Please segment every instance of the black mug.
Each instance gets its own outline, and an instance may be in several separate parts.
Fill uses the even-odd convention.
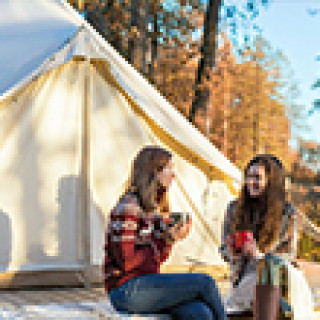
[[[181,224],[186,224],[190,219],[190,214],[181,212],[172,212],[170,215],[170,220],[169,227],[172,227],[177,224],[181,222],[183,223]]]

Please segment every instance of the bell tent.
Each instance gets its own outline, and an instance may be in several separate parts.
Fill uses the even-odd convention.
[[[166,264],[170,266],[187,265],[195,261],[208,265],[223,264],[218,251],[221,223],[227,203],[231,199],[241,180],[241,172],[225,157],[190,123],[142,76],[124,59],[67,3],[61,0],[1,0],[0,5],[0,148],[0,272],[2,286],[12,286],[19,277],[21,285],[29,276],[31,284],[66,283],[71,274],[80,274],[84,270],[94,270],[102,266],[104,235],[109,212],[124,189],[129,175],[131,162],[139,149],[145,145],[156,144],[168,148],[174,155],[177,177],[173,184],[170,197],[172,210],[191,212],[194,222],[191,234],[175,246]]]

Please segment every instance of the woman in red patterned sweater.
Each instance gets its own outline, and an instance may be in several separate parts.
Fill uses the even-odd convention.
[[[164,219],[164,212],[168,212],[168,190],[174,176],[172,156],[170,152],[162,148],[151,146],[142,149],[134,160],[130,185],[111,212],[108,230],[106,235],[105,258],[105,285],[112,303],[117,311],[129,313],[152,314],[170,313],[175,319],[220,320],[226,320],[226,314],[217,288],[213,279],[205,274],[160,274],[160,266],[168,257],[174,242],[185,238],[191,227],[191,219],[169,226],[168,219]]]

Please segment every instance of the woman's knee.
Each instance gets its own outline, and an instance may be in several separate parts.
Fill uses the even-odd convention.
[[[258,276],[257,280],[259,284],[267,284],[280,285],[282,281],[282,274],[284,269],[285,271],[286,265],[285,260],[284,260],[280,257],[276,256],[266,255],[267,256],[263,259],[259,261]]]
[[[181,305],[177,307],[172,310],[172,314],[176,320],[214,320],[213,312],[208,305],[200,301],[195,301],[193,302],[189,302]]]
[[[211,286],[216,287],[216,283],[214,279],[210,276],[206,274],[199,273],[197,274],[192,274],[194,275],[194,279],[197,283],[202,284],[206,286]]]

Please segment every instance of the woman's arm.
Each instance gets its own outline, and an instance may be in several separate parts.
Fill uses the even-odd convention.
[[[175,226],[171,227],[167,226],[166,231],[161,239],[155,241],[155,243],[158,249],[160,257],[160,261],[161,263],[165,261],[169,256],[174,242],[184,239],[189,233],[191,229],[192,224],[192,220],[190,216],[187,222],[178,222]]]
[[[283,220],[283,224],[279,241],[274,244],[269,250],[268,252],[272,254],[288,254],[290,258],[294,258],[295,252],[296,254],[297,236],[298,216],[296,210],[290,205],[286,211]]]
[[[229,204],[227,209],[222,227],[221,240],[221,245],[219,249],[220,252],[224,260],[229,263],[232,261],[232,255],[230,250],[230,246],[228,245],[228,241],[230,233],[230,223],[231,219],[234,219],[235,215],[235,207],[236,201],[234,201]]]
[[[148,246],[144,246],[139,249],[136,246],[137,233],[141,210],[134,199],[129,199],[124,203],[120,203],[111,218],[110,229],[111,234],[110,239],[112,243],[113,250],[113,254],[117,264],[123,271],[127,272],[138,267],[146,262],[147,257],[149,256],[147,252],[153,250]]]
[[[158,252],[158,256],[159,260],[160,263],[164,262],[169,256],[171,252],[172,246],[173,243],[170,242],[165,239],[157,239],[159,240],[155,240],[155,245]]]

